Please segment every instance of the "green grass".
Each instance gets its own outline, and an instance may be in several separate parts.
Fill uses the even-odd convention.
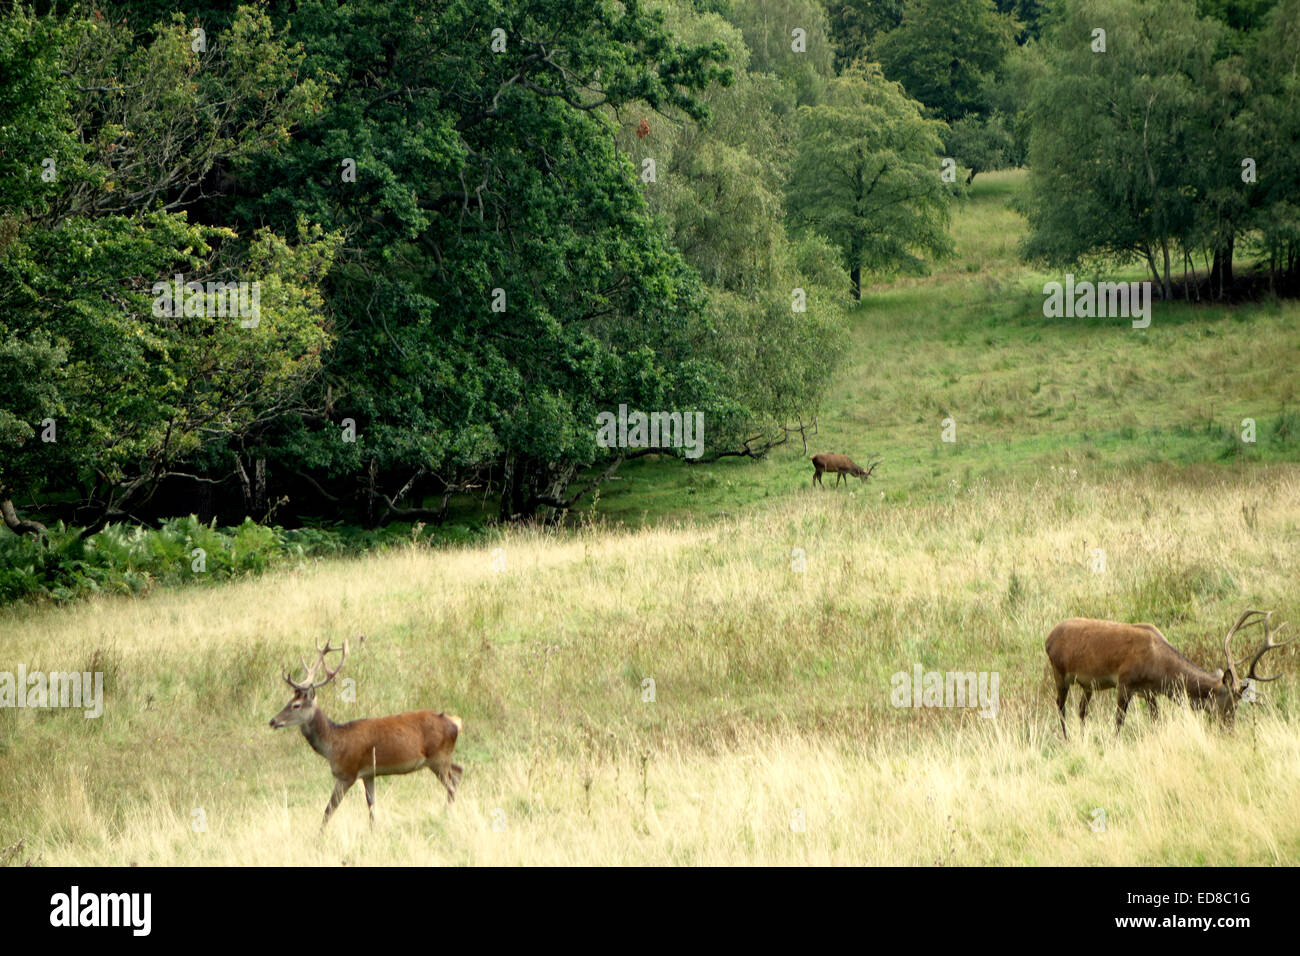
[[[1042,317],[1043,282],[1062,277],[1033,271],[1015,258],[1024,223],[1009,205],[1025,174],[1013,171],[977,176],[969,199],[956,206],[953,227],[957,255],[924,278],[906,278],[868,288],[852,317],[850,357],[835,373],[809,451],[845,452],[861,462],[872,452],[886,456],[870,486],[891,500],[922,500],[978,478],[1026,477],[1047,473],[1051,467],[1142,469],[1160,461],[1186,464],[1300,460],[1300,402],[1294,370],[1300,366],[1300,302],[1246,305],[1231,308],[1156,302],[1150,328],[1135,331],[1127,319],[1049,319]],[[600,494],[599,513],[631,525],[687,516],[716,517],[739,513],[757,502],[784,508],[791,495],[807,492],[813,474],[799,447],[785,446],[760,463],[731,459],[695,467],[667,461],[631,461]],[[1256,420],[1257,441],[1252,445],[1239,441],[1244,417]],[[951,416],[956,424],[956,443],[941,441],[942,420]],[[1123,278],[1146,278],[1134,269]]]

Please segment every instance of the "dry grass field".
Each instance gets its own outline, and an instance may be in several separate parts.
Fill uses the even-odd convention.
[[[1086,734],[1060,739],[1042,643],[1052,624],[1074,614],[1156,621],[1175,645],[1205,667],[1222,667],[1222,634],[1245,606],[1276,608],[1280,619],[1300,619],[1300,468],[1290,465],[1148,469],[1095,476],[1074,462],[1034,479],[955,486],[947,497],[916,504],[887,503],[870,486],[801,492],[740,518],[623,531],[593,526],[559,534],[504,533],[492,547],[433,550],[422,545],[215,586],[0,611],[7,661],[32,669],[105,671],[104,716],[86,720],[78,710],[0,710],[0,847],[24,841],[9,861],[54,864],[740,864],[751,863],[1000,864],[1289,864],[1300,858],[1300,668],[1293,648],[1271,656],[1283,679],[1268,685],[1228,731],[1203,713],[1166,705],[1158,722],[1137,702],[1119,739],[1113,737],[1113,691],[1095,698]],[[316,827],[332,786],[327,765],[296,732],[267,726],[290,695],[279,674],[321,638],[367,634],[319,702],[335,721],[433,706],[465,719],[457,757],[467,770],[452,808],[430,772],[379,779],[377,827],[369,832],[362,787],[353,788],[322,837]],[[969,708],[894,708],[891,676],[914,669],[997,673],[997,716]]]

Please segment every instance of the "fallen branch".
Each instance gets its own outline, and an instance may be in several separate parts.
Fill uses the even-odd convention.
[[[695,465],[715,462],[725,457],[746,457],[758,460],[763,459],[774,448],[789,442],[790,432],[797,429],[783,428],[783,435],[779,440],[767,441],[759,448],[751,448],[751,443],[758,441],[763,436],[760,434],[744,440],[740,449],[720,451],[712,455],[693,459],[689,458],[685,459],[688,464]]]
[[[559,499],[548,496],[534,496],[530,504],[534,506],[543,505],[565,511],[569,509],[597,486],[609,478],[624,460],[641,456],[652,453],[657,450],[645,449],[627,456],[619,456],[599,475],[587,483],[575,494],[565,499]]]
[[[9,530],[18,535],[45,535],[49,532],[43,524],[32,520],[20,518],[11,499],[5,498],[0,500],[0,516]]]
[[[338,503],[341,499],[329,493],[313,478],[309,475],[301,471],[295,471],[295,474],[305,480],[314,487],[319,494],[331,502]]]

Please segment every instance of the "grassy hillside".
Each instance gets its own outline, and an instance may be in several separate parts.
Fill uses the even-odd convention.
[[[108,674],[105,716],[0,709],[0,840],[20,840],[48,863],[370,862],[935,862],[1285,862],[1300,854],[1300,692],[1295,658],[1275,664],[1286,673],[1227,735],[1193,712],[1153,725],[1138,703],[1119,742],[1111,739],[1111,693],[1097,699],[1085,741],[1061,742],[1045,675],[1042,638],[1054,622],[1076,613],[1159,620],[1173,642],[1214,667],[1222,629],[1249,603],[1300,616],[1293,586],[1300,568],[1300,477],[1293,468],[1257,468],[1222,476],[1209,472],[977,485],[924,505],[892,505],[864,495],[806,495],[785,511],[703,526],[608,534],[595,529],[560,540],[525,534],[503,537],[504,573],[485,549],[408,552],[318,565],[216,588],[158,593],[142,600],[104,599],[5,618],[6,660],[35,669],[100,668]],[[265,724],[289,696],[277,673],[321,635],[361,631],[370,635],[344,668],[356,681],[355,704],[331,687],[321,701],[336,720],[432,705],[464,717],[462,799],[448,813],[430,773],[380,781],[378,836],[367,837],[363,796],[356,787],[320,842],[313,835],[331,786],[326,765],[294,731],[273,732]],[[898,709],[889,705],[893,673],[924,669],[998,672],[998,716],[984,719],[973,710]],[[1091,548],[1106,547],[1107,572],[1091,571]],[[1106,835],[1088,828],[1094,808],[1107,811]],[[791,569],[792,549],[806,550],[806,571]],[[803,809],[808,831],[790,830],[791,813]],[[203,809],[207,833],[192,832],[194,810]],[[645,678],[654,680],[654,702],[642,701]]]
[[[1300,367],[1300,302],[1232,307],[1154,303],[1150,328],[1133,330],[1129,319],[1044,319],[1042,284],[1063,276],[1032,271],[1014,258],[1025,225],[1009,205],[1025,174],[1013,171],[978,176],[970,200],[957,207],[953,222],[956,256],[923,279],[903,279],[869,289],[855,315],[850,356],[836,375],[808,451],[844,451],[861,462],[872,452],[886,456],[871,484],[891,500],[904,501],[945,493],[952,482],[1040,475],[1052,468],[1141,468],[1156,462],[1300,461],[1300,398],[1295,370]],[[625,521],[657,520],[663,516],[729,514],[762,499],[782,499],[809,486],[813,470],[798,447],[783,447],[761,464],[732,460],[689,468],[676,463],[631,462],[620,470],[621,479],[601,490],[600,512]],[[956,443],[941,442],[941,422],[950,415],[956,423]],[[1252,445],[1241,442],[1242,419],[1256,421],[1257,441]],[[1134,270],[1122,278],[1145,279]]]
[[[329,560],[218,586],[0,611],[0,669],[103,670],[105,714],[0,709],[0,859],[58,864],[801,863],[1014,864],[1293,863],[1300,855],[1300,654],[1277,652],[1268,669],[1282,674],[1227,732],[1201,714],[1166,706],[1158,723],[1136,702],[1120,738],[1112,735],[1113,692],[1095,698],[1086,733],[1061,741],[1041,642],[1054,623],[1073,614],[1156,621],[1174,644],[1205,666],[1220,667],[1222,633],[1246,606],[1273,608],[1300,627],[1300,467],[1292,462],[1297,308],[1156,309],[1151,329],[1041,320],[1041,278],[1008,265],[1017,226],[1006,205],[1009,177],[980,176],[978,197],[958,211],[959,258],[934,276],[874,290],[855,320],[855,357],[837,378],[822,419],[821,449],[887,455],[880,480],[836,491],[807,489],[811,468],[796,454],[689,470],[656,462],[631,469],[597,509],[643,527],[592,521],[571,533],[507,532],[486,547],[408,548],[362,558]],[[321,637],[361,633],[342,675],[355,679],[355,701],[340,684],[320,694],[335,721],[430,706],[462,715],[464,782],[451,810],[429,772],[378,781],[378,825],[369,833],[361,786],[353,789],[321,838],[315,832],[332,784],[326,763],[295,733],[266,725],[290,696],[278,673]],[[921,669],[997,674],[996,717],[971,708],[897,708],[890,702],[896,674]],[[1261,423],[1253,449],[1228,437],[1246,414]],[[958,442],[939,442],[939,419],[957,418]]]

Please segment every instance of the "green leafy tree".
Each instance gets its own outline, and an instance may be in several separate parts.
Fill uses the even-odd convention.
[[[1040,38],[1042,26],[1041,22],[1046,4],[1044,0],[995,0],[998,12],[1009,16],[1020,26],[1016,38],[1020,45]]]
[[[748,68],[751,73],[772,73],[792,86],[798,106],[812,104],[819,99],[827,79],[834,74],[835,50],[831,37],[831,27],[826,9],[820,0],[734,0],[727,14],[728,19],[741,29],[749,53]]]
[[[1124,262],[1138,256],[1146,262],[1163,297],[1171,295],[1171,265],[1180,244],[1192,235],[1199,202],[1194,144],[1203,141],[1209,116],[1221,114],[1214,100],[1214,54],[1224,27],[1197,17],[1189,2],[1174,0],[1158,8],[1129,0],[1072,0],[1061,9],[1061,20],[1045,37],[1046,71],[1034,88],[1031,104],[1030,187],[1026,209],[1031,230],[1024,249],[1031,258],[1059,266],[1087,261]],[[1105,24],[1107,53],[1092,52],[1092,29]]]
[[[871,45],[877,36],[897,27],[902,19],[904,0],[829,0],[826,4],[830,22],[831,35],[835,48],[835,67],[837,72],[842,72],[855,61],[869,58]]]
[[[987,117],[967,116],[953,123],[945,139],[945,151],[969,170],[966,181],[969,186],[977,173],[1004,168],[1011,164],[1015,149],[1015,140],[1001,116],[996,114]]]
[[[1256,34],[1246,62],[1251,91],[1240,120],[1242,154],[1256,160],[1258,174],[1256,183],[1248,187],[1252,208],[1251,224],[1258,228],[1274,286],[1281,279],[1295,280],[1300,274],[1300,147],[1300,62],[1295,54],[1300,47],[1300,0],[1280,0],[1268,15],[1264,27]],[[1240,156],[1238,160],[1233,172],[1240,169]]]
[[[947,233],[949,197],[939,177],[944,123],[924,118],[920,104],[908,97],[900,85],[886,79],[876,64],[858,64],[830,83],[824,104],[801,109],[798,147],[789,190],[790,217],[799,229],[823,234],[840,249],[855,299],[861,296],[862,270],[884,274],[900,270],[919,271],[924,267],[924,257],[950,255],[953,246]]]
[[[889,78],[902,83],[908,94],[923,103],[933,115],[950,124],[969,114],[983,115],[988,109],[988,87],[1014,45],[1015,23],[1010,17],[997,12],[992,0],[907,0],[899,26],[877,38],[871,50]]]
[[[1278,0],[1196,0],[1196,11],[1199,16],[1217,20],[1230,28],[1235,35],[1243,37],[1248,33],[1258,29],[1269,19],[1270,13],[1278,4]],[[1230,41],[1234,52],[1239,52],[1242,46],[1235,40]],[[1274,20],[1275,25],[1280,21]]]
[[[235,20],[236,48],[201,62],[179,19],[141,44],[127,27],[96,14],[64,19],[17,12],[0,28],[0,75],[28,74],[33,81],[6,88],[0,128],[24,127],[24,142],[7,142],[3,157],[21,186],[0,191],[0,447],[0,508],[11,531],[40,531],[39,523],[19,517],[13,501],[34,502],[38,496],[71,501],[91,532],[151,494],[160,480],[204,447],[236,442],[248,429],[291,408],[318,365],[328,338],[315,286],[329,265],[335,242],[306,228],[294,247],[266,229],[246,240],[229,229],[192,222],[180,208],[199,195],[213,167],[250,149],[267,149],[286,138],[289,126],[321,101],[318,87],[293,82],[294,50],[274,36],[264,15],[245,8]],[[259,282],[259,309],[248,324],[208,308],[161,310],[156,285],[178,274],[188,282]]]
[[[719,44],[678,44],[663,27],[663,17],[633,2],[452,2],[434,10],[415,0],[384,5],[299,4],[292,20],[307,51],[306,73],[336,79],[332,105],[281,156],[249,163],[230,202],[238,220],[286,225],[299,214],[350,237],[326,285],[340,333],[322,382],[328,414],[264,436],[263,451],[286,468],[320,468],[334,492],[359,496],[368,521],[423,513],[402,504],[490,473],[501,479],[501,517],[527,516],[567,500],[565,490],[581,469],[605,460],[594,423],[598,412],[623,403],[642,408],[710,407],[718,377],[698,345],[710,337],[698,280],[672,248],[645,203],[634,168],[614,146],[611,112],[636,101],[676,118],[703,116],[693,92],[725,76]],[[357,441],[341,441],[339,423],[346,417],[357,422]]]
[[[687,42],[712,37],[725,44],[735,81],[727,85],[711,84],[699,97],[709,110],[708,122],[657,125],[645,139],[628,127],[619,139],[636,166],[651,156],[659,162],[660,180],[644,190],[651,209],[667,223],[671,240],[702,279],[712,334],[700,344],[724,376],[718,393],[726,398],[709,414],[709,430],[716,449],[761,451],[787,439],[787,426],[810,422],[824,389],[827,369],[843,349],[847,280],[836,254],[820,236],[794,240],[787,230],[784,194],[796,126],[791,110],[798,95],[798,77],[750,71],[751,52],[742,30],[715,15],[701,15],[683,5],[668,20],[674,35]]]

